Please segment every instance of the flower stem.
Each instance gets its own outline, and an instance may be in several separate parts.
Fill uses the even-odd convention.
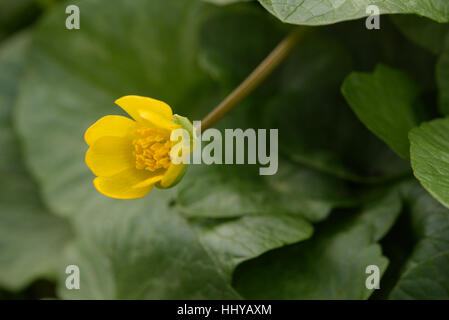
[[[305,35],[310,28],[305,27],[297,27],[279,43],[276,47],[258,66],[253,72],[212,111],[202,120],[201,130],[204,130],[212,126],[225,115],[229,112],[263,82],[285,59],[292,52],[296,45]]]

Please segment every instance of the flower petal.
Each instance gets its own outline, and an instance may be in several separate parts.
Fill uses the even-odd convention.
[[[153,185],[148,186],[139,188],[132,187],[139,183],[148,178],[150,172],[146,170],[139,170],[135,168],[130,168],[112,176],[106,177],[98,177],[94,180],[94,184],[97,190],[101,193],[109,197],[120,199],[133,199],[140,198],[144,196],[152,189]]]
[[[167,170],[163,178],[157,185],[157,187],[162,188],[168,188],[173,186],[177,184],[181,179],[185,173],[187,168],[183,163],[179,164],[174,164],[172,163]]]
[[[86,154],[85,161],[87,165],[96,176],[111,176],[131,167],[135,167],[135,158],[133,154],[133,146],[130,139],[121,137],[106,136],[98,139],[89,149]]]
[[[136,122],[128,118],[123,116],[114,115],[110,115],[101,118],[90,127],[87,130],[84,136],[86,143],[91,147],[95,142],[95,141],[104,136],[124,137],[128,135],[134,131],[136,127]]]
[[[156,183],[162,180],[164,176],[163,174],[155,174],[155,175],[133,186],[133,188],[140,188],[149,186],[153,186]]]
[[[170,131],[181,127],[180,125],[173,122],[160,115],[160,114],[149,111],[141,111],[140,115],[142,119],[145,123],[149,123],[152,127],[156,127],[165,129]]]
[[[131,117],[137,121],[141,121],[145,122],[142,117],[142,113],[145,112],[156,114],[168,121],[171,121],[173,116],[172,110],[169,105],[161,101],[147,97],[138,96],[134,95],[129,95],[118,99],[114,102],[118,105],[128,113]]]

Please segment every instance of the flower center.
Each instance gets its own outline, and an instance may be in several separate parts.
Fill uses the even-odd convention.
[[[134,154],[136,158],[136,169],[145,169],[150,171],[154,171],[162,168],[167,169],[170,164],[170,152],[171,144],[168,133],[166,131],[159,128],[140,128],[134,133],[140,138],[133,140],[134,150]]]

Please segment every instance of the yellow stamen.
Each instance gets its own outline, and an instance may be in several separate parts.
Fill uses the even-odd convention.
[[[140,128],[134,133],[140,138],[133,140],[134,150],[134,154],[136,158],[136,169],[145,169],[151,171],[155,171],[162,168],[167,169],[170,164],[170,155],[171,143],[169,140],[169,133],[165,130],[158,128]]]

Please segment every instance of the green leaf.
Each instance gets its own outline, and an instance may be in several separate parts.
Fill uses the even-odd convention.
[[[80,268],[80,290],[68,290],[65,285],[66,273],[61,273],[58,290],[61,297],[68,299],[239,299],[239,295],[234,292],[223,273],[205,251],[186,222],[168,207],[167,203],[170,198],[170,190],[153,190],[151,197],[132,201],[132,207],[125,201],[100,198],[78,215],[75,224],[78,237],[74,246],[69,249],[65,265],[74,264]]]
[[[439,90],[439,109],[441,113],[445,115],[449,115],[449,32],[446,37],[444,43],[443,50],[439,58],[436,69],[436,74],[437,82]]]
[[[367,299],[373,291],[366,288],[365,283],[367,276],[365,272],[367,265],[377,265],[382,275],[388,264],[388,260],[382,255],[380,246],[376,243],[390,229],[401,210],[401,202],[397,192],[392,192],[383,198],[369,205],[356,216],[332,217],[322,226],[316,230],[315,234],[310,240],[281,249],[272,251],[257,259],[243,264],[237,269],[234,279],[234,286],[245,298],[254,299]]]
[[[72,238],[73,234],[71,229],[67,221],[49,214],[43,207],[41,203],[34,203],[24,196],[22,200],[27,202],[24,204],[6,205],[0,204],[0,285],[11,290],[19,290],[38,278],[55,279],[60,267],[66,268],[60,264],[63,250]]]
[[[407,196],[414,235],[418,240],[399,280],[393,290],[390,296],[391,299],[442,299],[446,300],[449,299],[449,232],[449,212],[446,208],[442,206],[427,193],[415,183],[410,186]]]
[[[449,24],[445,24],[437,23],[426,18],[409,15],[399,15],[393,16],[393,20],[403,34],[413,42],[429,50],[435,54],[439,54],[443,49],[444,41],[446,36],[449,32]]]
[[[284,22],[303,25],[325,25],[347,20],[352,20],[368,16],[367,11],[368,5],[376,5],[379,9],[381,14],[418,14],[440,22],[449,22],[449,3],[445,0],[421,0],[410,2],[400,0],[384,1],[380,2],[377,0],[353,0],[339,1],[337,0],[316,2],[315,0],[259,0],[260,3],[272,14]],[[365,27],[362,23],[360,27]]]
[[[415,110],[420,92],[418,88],[415,84],[407,75],[400,71],[382,65],[378,65],[373,74],[361,73],[353,73],[347,77],[343,85],[342,90],[343,94],[351,107],[362,122],[374,133],[402,157],[409,157],[409,149],[408,132],[419,123],[419,119]]]
[[[223,165],[193,166],[186,175],[180,189],[177,201],[178,209],[189,217],[227,218],[248,215],[262,215],[295,214],[303,217],[310,221],[319,221],[325,219],[333,207],[353,205],[354,199],[353,194],[343,181],[300,166],[295,165],[283,159],[279,159],[279,166],[277,174],[270,176],[259,176],[258,166],[227,166]]]
[[[13,131],[11,114],[17,91],[18,80],[22,72],[23,60],[28,46],[29,38],[28,34],[21,34],[4,43],[0,49],[0,110],[0,144],[2,148],[0,159],[0,227],[0,285],[11,290],[18,290],[40,277],[54,278],[62,251],[72,234],[67,222],[48,213],[39,198],[37,188],[29,176],[23,165],[19,148],[19,142]]]
[[[412,130],[409,135],[411,147],[410,149],[411,157],[411,162],[414,174],[426,190],[445,206],[449,208],[449,195],[447,191],[449,183],[449,118],[443,118],[424,123],[419,127]]]
[[[217,262],[225,272],[231,276],[236,266],[245,261],[256,257],[267,251],[287,245],[308,239],[312,234],[313,230],[312,226],[299,216],[280,214],[275,215],[251,216],[246,216],[238,218],[201,220],[195,222],[195,226],[199,235],[200,240],[211,255],[216,258]]]

